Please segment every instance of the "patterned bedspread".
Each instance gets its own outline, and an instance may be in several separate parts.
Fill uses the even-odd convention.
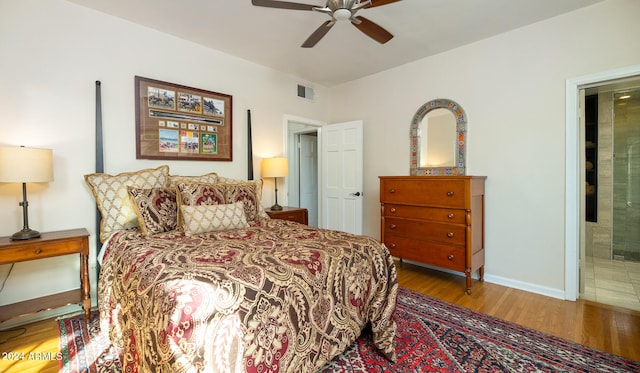
[[[145,238],[136,230],[121,231],[112,236],[99,277],[99,305],[102,330],[108,330],[113,344],[124,349],[123,371],[134,372],[315,372],[354,342],[369,322],[373,332],[373,342],[383,355],[395,361],[394,335],[396,326],[393,320],[398,288],[394,263],[387,249],[375,239],[336,231],[319,229],[287,221],[274,219],[259,221],[249,228],[208,233],[190,237],[178,232],[169,232]]]

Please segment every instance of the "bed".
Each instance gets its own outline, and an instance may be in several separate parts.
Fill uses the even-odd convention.
[[[98,302],[101,330],[108,333],[111,343],[122,350],[123,372],[311,372],[319,370],[353,343],[365,328],[371,328],[372,343],[392,362],[396,359],[394,314],[398,289],[394,260],[385,246],[373,238],[268,218],[261,204],[262,181],[228,179],[213,173],[197,176],[171,176],[168,165],[113,176],[99,171],[84,177],[96,200],[99,213],[99,235],[101,246],[99,255]]]

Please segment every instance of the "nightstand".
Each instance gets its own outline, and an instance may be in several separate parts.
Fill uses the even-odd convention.
[[[265,209],[266,213],[273,219],[279,219],[292,221],[307,225],[308,223],[308,211],[306,208],[292,207],[283,206],[283,210],[272,210],[269,208]]]
[[[90,285],[88,261],[89,254],[88,231],[82,228],[76,229],[41,233],[41,237],[28,240],[17,240],[13,241],[8,237],[0,237],[0,264],[8,264],[65,255],[80,254],[80,283],[82,288],[11,304],[0,306],[0,322],[19,316],[72,304],[82,305],[86,319],[90,318],[91,301],[90,296]]]

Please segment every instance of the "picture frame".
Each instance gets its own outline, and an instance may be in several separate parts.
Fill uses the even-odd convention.
[[[210,161],[232,161],[232,96],[225,94],[143,77],[135,76],[136,154],[137,159],[187,160]]]

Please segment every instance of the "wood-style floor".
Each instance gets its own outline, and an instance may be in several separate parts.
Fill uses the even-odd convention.
[[[399,285],[404,287],[509,321],[601,350],[635,360],[640,361],[640,312],[580,300],[573,302],[555,299],[493,284],[474,281],[471,295],[467,295],[464,291],[465,284],[464,277],[432,270],[406,263],[397,263]],[[55,320],[46,320],[25,326],[26,332],[18,337],[0,344],[0,372],[27,372],[52,373],[58,371],[58,361],[28,360],[30,353],[50,354],[54,357],[58,350],[58,334]],[[25,358],[21,360],[7,361],[8,353],[23,354]],[[10,337],[13,333],[0,331],[0,342]]]

